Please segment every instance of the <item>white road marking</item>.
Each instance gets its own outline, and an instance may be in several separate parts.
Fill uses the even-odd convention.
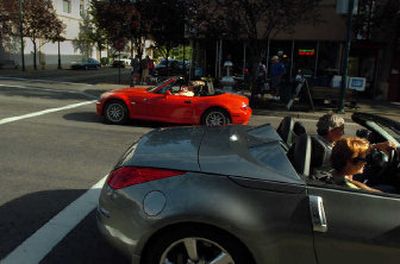
[[[101,189],[107,177],[105,176],[81,196],[65,208],[15,249],[2,260],[0,262],[2,264],[10,264],[21,263],[30,264],[39,263],[63,238],[89,214],[92,210],[96,208]]]
[[[64,90],[60,89],[56,89],[33,87],[25,86],[21,85],[7,84],[0,84],[0,87],[7,87],[20,89],[24,89],[33,90],[50,92],[61,93],[77,94],[86,96],[94,99],[98,97],[84,92],[76,91]]]
[[[91,100],[93,101],[87,101],[79,103],[69,105],[62,107],[56,108],[52,108],[45,110],[28,114],[1,119],[0,120],[0,125],[2,125],[13,122],[18,121],[24,119],[35,117],[46,114],[61,111],[76,108],[81,106],[91,104],[97,101],[95,100]]]
[[[44,79],[34,79],[26,78],[16,77],[0,76],[0,80],[10,80],[25,81],[38,82],[53,83],[58,82],[56,83],[67,84],[78,84],[90,86],[95,86],[92,84],[85,83],[69,82],[63,81],[59,81]]]

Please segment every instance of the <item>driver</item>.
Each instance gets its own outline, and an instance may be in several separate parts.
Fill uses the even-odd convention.
[[[381,190],[368,186],[366,181],[362,183],[353,176],[363,174],[367,161],[367,155],[375,149],[379,149],[385,152],[392,150],[386,146],[390,146],[393,144],[383,144],[379,145],[375,144],[370,144],[367,139],[356,137],[345,137],[336,141],[332,150],[331,163],[333,169],[331,181],[336,184],[354,189],[359,189],[374,192],[382,192]],[[383,190],[388,190],[393,188],[384,188],[388,186],[383,186]]]
[[[185,96],[189,96],[190,97],[194,96],[194,92],[189,90],[187,86],[182,86],[179,92],[178,91],[175,95]]]
[[[373,192],[381,192],[380,190],[370,187],[364,183],[354,179],[354,175],[363,173],[367,160],[366,158],[368,153],[370,150],[370,146],[369,142],[365,139],[356,137],[349,137],[340,139],[336,143],[332,150],[331,161],[332,166],[334,170],[332,174],[332,179],[335,184],[342,186],[346,186],[353,189],[359,189],[368,191]]]

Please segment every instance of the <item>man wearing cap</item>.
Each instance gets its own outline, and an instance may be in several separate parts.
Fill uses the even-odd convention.
[[[323,168],[330,167],[330,159],[331,153],[336,141],[340,140],[344,134],[344,128],[345,120],[341,117],[335,114],[331,113],[327,113],[319,118],[317,125],[317,133],[318,135],[314,137],[315,141],[325,148],[321,151],[322,149],[316,150],[318,144],[313,143],[313,154],[312,163],[314,167],[317,163],[317,167]],[[386,152],[388,152],[396,147],[392,142],[386,141],[380,143],[374,144],[370,144],[370,149],[377,149]]]
[[[341,138],[344,134],[344,128],[345,120],[341,117],[335,114],[331,113],[328,113],[320,117],[317,123],[317,129],[318,139],[320,139],[331,151],[335,142]]]

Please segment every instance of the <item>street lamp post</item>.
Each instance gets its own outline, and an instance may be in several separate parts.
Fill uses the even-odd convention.
[[[350,51],[351,47],[352,35],[352,19],[355,2],[354,0],[348,0],[347,19],[347,33],[345,51],[343,61],[343,65],[342,70],[343,70],[341,86],[339,101],[338,112],[340,113],[344,113],[345,92],[347,87],[348,69]]]
[[[21,53],[22,71],[25,71],[25,67],[24,50],[24,43],[23,26],[23,0],[19,0],[19,25],[20,37]]]

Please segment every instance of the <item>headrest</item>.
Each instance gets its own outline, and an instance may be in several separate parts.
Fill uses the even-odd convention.
[[[292,161],[293,165],[298,173],[302,175],[307,177],[310,176],[311,162],[311,140],[310,136],[306,134],[303,134],[296,138],[295,144],[293,146]]]
[[[293,143],[293,135],[294,121],[292,117],[288,116],[283,119],[278,127],[277,131],[280,136],[282,139],[287,145],[289,148]]]

